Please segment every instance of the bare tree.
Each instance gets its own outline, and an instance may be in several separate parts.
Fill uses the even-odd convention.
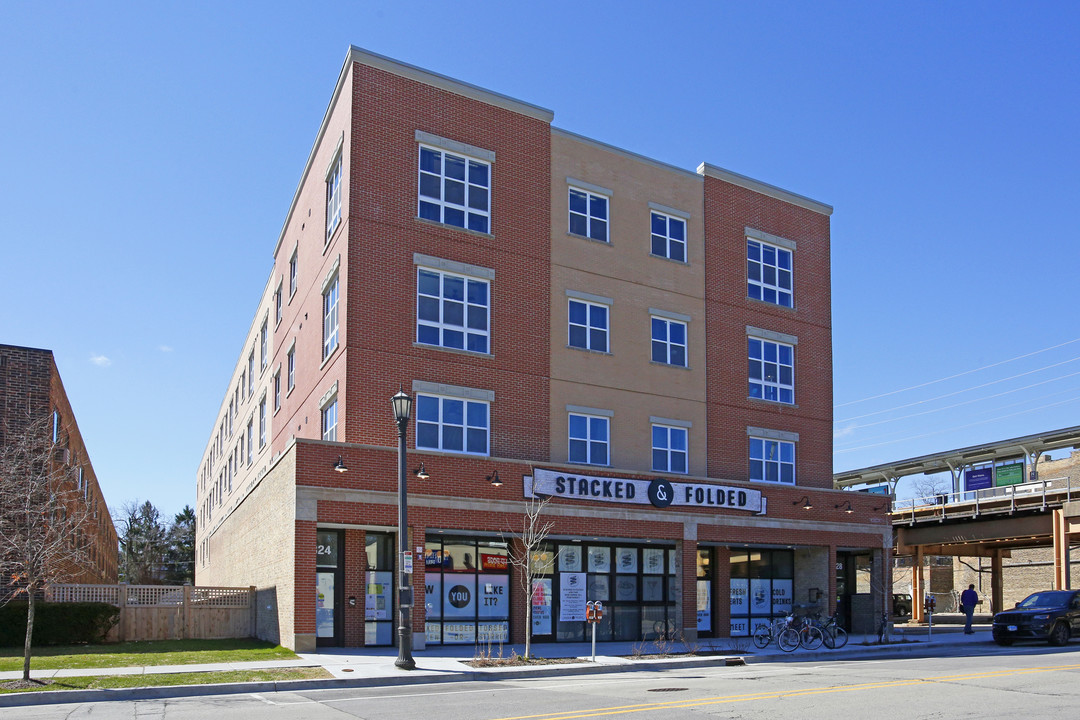
[[[30,663],[36,598],[47,584],[70,576],[90,564],[87,543],[92,531],[91,519],[58,435],[52,432],[51,417],[30,419],[23,430],[9,433],[0,449],[0,575],[8,589],[4,594],[3,603],[25,593],[28,600],[23,670],[23,682],[30,682]]]
[[[545,559],[542,555],[544,544],[554,525],[554,521],[541,519],[545,508],[550,500],[550,496],[535,496],[526,500],[523,512],[521,530],[512,534],[518,543],[511,543],[508,552],[508,560],[517,570],[526,604],[526,634],[524,656],[526,660],[530,658],[533,620],[533,602],[534,582],[545,564],[554,561],[554,556]]]
[[[951,486],[947,480],[939,475],[923,475],[912,478],[912,486],[916,499],[934,498],[940,495],[951,492]]]

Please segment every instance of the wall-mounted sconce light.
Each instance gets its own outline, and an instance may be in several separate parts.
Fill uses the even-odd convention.
[[[884,503],[879,506],[874,507],[872,511],[879,511],[889,506],[889,501],[885,501]]]
[[[337,472],[342,473],[347,472],[348,469],[344,463],[342,458],[340,454],[336,462],[333,466],[333,469]]]
[[[808,497],[809,496],[805,496],[800,500],[793,502],[793,505],[801,505],[804,510],[810,510],[813,506]]]
[[[422,462],[419,468],[415,471],[415,475],[421,480],[427,480],[430,476],[426,471],[424,463]]]
[[[839,509],[843,507],[846,514],[850,514],[854,512],[850,501],[845,501],[845,502],[835,505],[833,509]]]
[[[495,487],[499,487],[503,485],[503,483],[499,477],[497,469],[493,474],[486,477],[490,484]]]

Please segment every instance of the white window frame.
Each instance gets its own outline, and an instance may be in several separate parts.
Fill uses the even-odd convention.
[[[289,348],[287,355],[287,394],[293,390],[295,386],[295,344]]]
[[[491,354],[491,325],[492,285],[490,279],[418,264],[417,273],[416,342],[422,345],[472,353]],[[447,297],[446,288],[448,279],[461,280],[464,292],[460,300]],[[448,303],[461,306],[462,324],[449,323],[445,320]],[[470,301],[470,292],[472,283],[485,286],[486,305]],[[422,291],[422,280],[425,275],[438,277],[439,295]],[[433,301],[438,303],[438,320],[422,317],[422,304],[429,304]],[[484,329],[469,327],[470,319],[474,313],[482,313]],[[447,342],[448,333],[460,334],[462,341],[461,348]],[[432,342],[430,338],[422,337],[422,333],[428,334],[433,331],[438,333],[438,342]],[[469,343],[481,341],[484,345],[482,350],[471,348]]]
[[[259,401],[259,447],[260,451],[266,446],[267,426],[266,398],[264,394]]]
[[[597,301],[599,298],[593,298],[583,293],[576,293],[568,297],[567,310],[567,347],[604,353],[610,353],[611,343],[610,333],[611,317],[611,303]],[[572,313],[575,305],[581,305],[585,312],[585,323],[575,322],[572,318]],[[575,328],[584,331],[585,344],[574,344],[572,332]],[[603,327],[594,324],[594,309],[603,312]],[[604,347],[595,347],[599,343],[594,342],[593,332],[602,333]]]
[[[273,412],[276,414],[281,408],[281,379],[280,366],[279,364],[277,371],[273,374],[271,382],[272,383],[273,403]]]
[[[575,236],[588,238],[599,242],[610,243],[610,194],[605,194],[570,184],[568,191],[568,233]],[[573,200],[575,193],[585,197],[585,212],[575,211],[573,207]],[[594,215],[594,201],[603,201],[604,211],[604,216]],[[575,218],[585,222],[585,232],[577,232],[573,229]],[[598,228],[593,228],[595,223]]]
[[[456,152],[421,142],[418,146],[417,216],[423,219],[486,234],[491,234],[492,178],[492,163],[462,152]],[[447,183],[458,183],[462,185],[464,199],[463,204],[446,200]],[[463,162],[465,170],[463,178],[446,177],[447,158]],[[438,156],[438,172],[424,166],[425,153],[431,153]],[[438,179],[438,197],[423,192],[426,178],[430,190],[431,179]],[[471,170],[483,167],[486,177],[486,185],[476,182]],[[448,219],[448,214],[461,213],[461,224]],[[481,209],[479,197],[486,193],[486,199]],[[434,210],[437,217],[430,216]]]
[[[653,312],[650,316],[650,358],[652,362],[684,368],[688,367],[688,323],[684,320],[657,314]],[[682,328],[683,342],[680,343],[672,339],[672,329],[675,326]],[[656,332],[659,324],[663,329],[663,338],[657,339]],[[677,352],[680,348],[682,353],[682,362],[677,362]],[[657,349],[662,349],[663,359],[657,359]]]
[[[260,343],[259,347],[260,353],[260,372],[264,372],[268,365],[269,360],[268,351],[268,318],[265,318],[262,324],[260,332]]]
[[[295,294],[297,289],[298,273],[298,248],[295,247],[289,261],[289,293],[290,301]]]
[[[336,349],[338,345],[338,332],[339,328],[338,315],[340,284],[340,275],[336,275],[328,284],[322,295],[323,323],[323,336],[322,351],[324,360],[330,356]]]
[[[337,442],[338,408],[338,400],[336,395],[323,405],[320,412],[321,424],[321,440],[332,442]]]
[[[650,216],[650,230],[651,236],[650,249],[651,255],[683,263],[687,262],[687,223],[686,219],[653,209]],[[675,238],[672,230],[672,226],[682,226],[682,239]],[[675,246],[680,248],[682,257],[672,257],[672,250]],[[657,242],[663,242],[663,252],[657,252]],[[657,221],[662,221],[664,226],[658,233]]]
[[[651,426],[652,470],[658,472],[688,474],[689,454],[689,427],[679,426],[654,421]],[[681,435],[683,443],[683,450],[677,450],[673,448],[673,437]],[[682,469],[678,469],[673,461],[676,455],[682,455],[683,465]],[[665,445],[657,445],[657,430],[664,434]],[[664,464],[657,463],[657,452],[664,453]]]
[[[794,298],[794,249],[766,241],[748,234],[746,238],[747,242],[747,296],[751,299],[787,308],[793,308]],[[787,268],[782,267],[782,257],[787,257]],[[771,254],[774,262],[767,262],[766,257]],[[786,272],[787,279],[786,288],[782,281]],[[756,251],[757,259],[752,258]],[[772,276],[771,282],[766,278]],[[756,273],[757,279],[752,278]]]
[[[747,340],[748,348],[748,396],[753,399],[789,405],[795,405],[795,394],[794,364],[795,345],[768,338],[748,334]],[[754,343],[760,344],[759,357],[754,357]],[[790,375],[790,382],[783,381],[785,367]],[[783,362],[783,357],[786,353],[790,358],[790,363]],[[759,389],[760,395],[755,395],[755,389]]]
[[[255,375],[254,371],[255,355],[255,348],[253,347],[249,355],[248,370],[247,374],[248,376],[248,398],[253,395]]]
[[[283,316],[283,292],[282,283],[279,281],[274,297],[275,307],[275,326],[279,325]]]
[[[339,149],[327,172],[326,178],[326,233],[325,242],[329,242],[334,232],[341,222],[342,190],[343,158]]]
[[[592,413],[578,410],[568,412],[568,421],[567,428],[568,434],[567,459],[568,463],[593,465],[609,467],[612,465],[611,458],[611,416]],[[573,426],[575,417],[585,420],[585,435],[573,435]],[[585,460],[574,460],[574,442],[584,443],[585,453]],[[601,440],[594,437],[594,431],[598,424],[603,426],[605,439]],[[603,447],[604,455],[603,459],[594,456],[594,452],[599,446]]]
[[[462,396],[461,394],[448,395],[426,392],[416,394],[416,418],[415,445],[417,449],[432,450],[463,455],[490,456],[491,428],[490,401]],[[447,422],[446,417],[447,403],[462,403],[461,424]],[[484,447],[482,451],[469,450],[469,439],[471,432],[484,431]],[[421,444],[422,428],[434,427],[438,439],[436,444]],[[424,404],[435,403],[437,408],[437,419],[426,418],[421,419],[421,404],[423,398]],[[449,446],[447,439],[447,430],[461,432],[461,449]],[[484,425],[470,424],[470,410],[483,408]]]
[[[254,419],[252,416],[247,425],[247,465],[250,467],[253,461],[254,446]]]
[[[797,443],[793,441],[749,435],[749,480],[756,482],[770,482],[780,484],[797,485],[796,471],[797,451]],[[755,477],[755,463],[761,463],[761,472],[760,477]],[[783,479],[785,468],[790,468],[790,480]],[[769,479],[769,468],[774,468],[776,480]],[[790,449],[790,460],[784,460],[784,449]]]

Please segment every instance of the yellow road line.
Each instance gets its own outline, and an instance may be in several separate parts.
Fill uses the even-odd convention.
[[[1080,664],[1072,665],[1039,667],[1027,669],[1012,669],[903,680],[885,681],[842,686],[830,686],[797,690],[787,690],[723,696],[693,700],[681,700],[570,711],[500,718],[497,720],[575,720],[606,715],[627,714],[652,710],[687,708],[717,704],[824,694],[916,685],[923,684],[979,679],[1057,671],[1080,669]]]

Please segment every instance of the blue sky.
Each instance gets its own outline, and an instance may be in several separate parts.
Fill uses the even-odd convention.
[[[52,348],[110,507],[149,498],[166,514],[194,501],[194,474],[271,263],[272,250],[349,43],[552,109],[556,125],[688,169],[706,161],[832,204],[836,470],[847,469],[1080,423],[1080,321],[1076,313],[1080,118],[1080,7],[1074,3],[699,2],[391,3],[32,3],[10,0],[0,5],[0,208],[5,220],[0,236],[0,343]]]

